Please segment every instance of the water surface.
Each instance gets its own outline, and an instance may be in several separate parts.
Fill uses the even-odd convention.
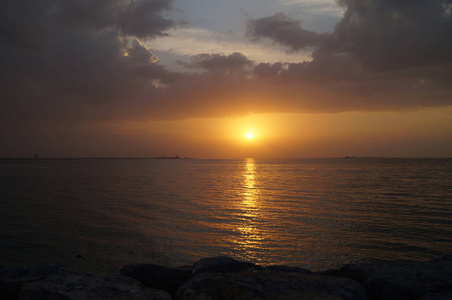
[[[345,263],[378,259],[428,259],[452,253],[452,159],[347,159],[261,160],[56,160],[0,161],[0,265],[15,265],[26,266],[53,263],[98,274],[113,274],[125,263],[150,262],[175,266],[192,263],[203,256],[226,255],[263,264],[284,264],[317,270],[337,267]]]

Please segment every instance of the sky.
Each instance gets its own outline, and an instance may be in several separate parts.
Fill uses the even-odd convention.
[[[200,158],[275,158],[373,156],[402,157],[452,157],[452,0],[222,0],[37,0],[31,1],[1,0],[0,8],[0,157],[31,157],[36,154],[42,157],[150,157],[161,155]]]

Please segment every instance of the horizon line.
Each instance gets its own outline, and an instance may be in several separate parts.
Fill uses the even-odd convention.
[[[342,156],[320,157],[247,157],[225,158],[202,158],[173,156],[165,157],[166,156],[160,157],[161,156],[153,157],[106,157],[87,156],[85,157],[77,157],[72,157],[0,157],[0,160],[29,160],[33,161],[44,160],[122,160],[183,160],[189,159],[204,160],[229,160],[252,159],[351,159],[349,160],[358,159],[452,159],[452,157],[442,156],[373,156]]]

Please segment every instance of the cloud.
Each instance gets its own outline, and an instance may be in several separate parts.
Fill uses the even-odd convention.
[[[119,14],[117,24],[124,34],[136,36],[140,38],[145,38],[149,37],[167,35],[163,32],[176,24],[176,23],[163,17],[161,13],[162,11],[170,9],[172,1],[164,0],[150,0],[146,1],[130,1],[127,6]]]
[[[335,53],[350,53],[359,58],[364,67],[374,70],[391,70],[429,64],[452,63],[452,41],[452,16],[450,12],[451,0],[442,0],[400,1],[377,0],[373,1],[342,0],[338,2],[346,9],[343,19],[336,25],[334,33],[328,34],[320,34],[303,29],[300,22],[280,13],[271,16],[249,21],[248,34],[254,38],[267,38],[295,50],[313,47],[321,51],[331,51]]]
[[[156,82],[170,83],[180,75],[168,71],[157,62],[157,58],[148,47],[143,44],[139,38],[150,39],[165,35],[165,31],[177,25],[174,21],[164,18],[163,13],[171,8],[172,1],[162,0],[140,0],[130,1],[124,0],[102,1],[93,0],[73,1],[42,0],[30,1],[5,0],[0,2],[0,101],[3,108],[1,112],[1,123],[8,127],[19,123],[24,126],[29,123],[49,122],[57,120],[83,120],[104,115],[110,115],[118,104],[138,102],[156,93]]]
[[[314,14],[321,15],[325,15],[335,17],[342,17],[344,12],[342,8],[338,6],[337,1],[331,0],[286,0],[282,1],[283,5],[291,6],[295,6],[295,5],[300,7],[304,10]]]
[[[193,58],[194,62],[186,65],[189,67],[195,67],[202,68],[208,70],[225,70],[229,71],[242,69],[253,64],[254,63],[241,53],[236,52],[227,56],[223,54],[208,54],[206,53],[194,55]]]
[[[343,0],[339,2],[347,8],[344,18],[337,24],[335,32],[338,44],[336,47],[353,53],[358,56],[364,65],[372,69],[381,70],[405,68],[411,66],[431,64],[451,63],[452,41],[452,15],[446,11],[452,1],[448,0],[397,1],[378,0],[372,1]]]
[[[177,22],[165,18],[165,12],[171,8],[171,1],[150,0],[80,1],[37,0],[28,2],[5,0],[0,2],[0,105],[0,135],[12,132],[35,132],[56,127],[62,130],[94,120],[180,119],[184,118],[242,116],[251,113],[286,112],[318,112],[402,110],[452,105],[451,44],[450,40],[451,17],[447,8],[451,1],[340,1],[347,11],[333,33],[321,34],[303,29],[301,22],[279,14],[250,21],[249,35],[256,39],[267,38],[294,51],[312,50],[312,57],[303,56],[296,60],[288,60],[281,50],[268,61],[256,60],[253,56],[232,47],[222,51],[195,51],[198,39],[194,39],[192,48],[187,53],[184,44],[175,44],[174,52],[192,54],[184,72],[172,72],[159,62],[151,48],[159,42],[172,37],[163,37],[170,32],[174,32]],[[202,71],[195,74],[193,66]]]
[[[279,63],[272,63],[274,64],[268,63],[261,63],[254,67],[254,75],[258,78],[262,78],[266,79],[270,78],[271,79],[275,79],[279,76],[283,69],[284,64],[277,62]]]
[[[297,62],[311,59],[308,51],[288,52],[282,46],[274,45],[269,46],[264,44],[254,43],[246,40],[238,39],[233,35],[217,33],[206,29],[185,26],[174,28],[168,31],[168,36],[160,37],[145,43],[155,50],[167,52],[182,56],[190,56],[201,53],[223,53],[227,55],[237,52],[244,54],[251,60],[258,62],[269,62],[273,63],[282,60],[285,62]]]
[[[344,0],[339,2],[346,10],[343,18],[336,26],[334,32],[327,34],[321,34],[303,29],[300,22],[280,13],[270,16],[249,21],[248,33],[252,39],[266,38],[285,46],[294,51],[309,47],[313,49],[311,61],[285,64],[278,63],[257,65],[254,70],[254,77],[279,87],[285,86],[281,93],[287,101],[285,107],[299,108],[316,111],[371,110],[384,110],[417,109],[432,106],[452,106],[452,74],[450,70],[452,66],[452,17],[450,11],[451,1],[394,1],[378,0],[372,1]]]
[[[282,13],[277,13],[275,15],[254,20],[251,20],[248,25],[248,35],[256,39],[263,37],[271,39],[278,43],[288,46],[294,50],[298,50],[316,46],[322,45],[329,36],[325,34],[319,34],[312,31],[304,30],[301,26],[301,21],[294,20]]]

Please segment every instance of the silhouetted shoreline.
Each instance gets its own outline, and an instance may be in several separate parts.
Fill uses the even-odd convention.
[[[248,262],[240,261],[224,256],[200,259],[195,264],[178,267],[171,267],[153,264],[134,264],[123,266],[118,276],[101,277],[56,266],[43,266],[31,268],[7,267],[0,268],[0,299],[163,299],[167,300],[174,299],[184,300],[195,299],[329,299],[450,299],[452,295],[452,255],[428,261],[379,261],[372,263],[347,264],[339,269],[320,272],[313,272],[303,268],[284,266],[263,266]]]

